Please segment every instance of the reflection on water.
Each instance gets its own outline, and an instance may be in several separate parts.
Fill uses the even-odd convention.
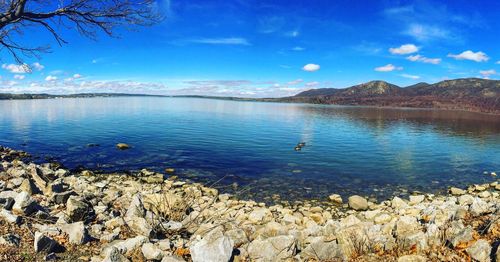
[[[410,190],[430,191],[441,190],[448,186],[491,181],[491,177],[483,175],[483,171],[498,171],[500,160],[500,117],[466,112],[410,109],[392,109],[227,101],[206,99],[178,98],[127,97],[123,98],[110,98],[0,101],[0,144],[21,149],[42,157],[54,157],[70,168],[79,166],[110,171],[116,170],[150,168],[160,170],[173,166],[184,176],[194,180],[209,183],[225,177],[221,186],[235,182],[248,190],[246,196],[266,200],[275,193],[289,199],[324,197],[330,193],[353,194],[365,194],[380,198]],[[119,142],[129,143],[133,148],[127,151],[117,151],[113,146]],[[292,149],[299,140],[308,143],[299,153]],[[87,144],[99,144],[99,147],[87,147]]]

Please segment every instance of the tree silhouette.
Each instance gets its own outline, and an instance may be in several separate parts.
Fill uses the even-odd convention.
[[[119,27],[129,29],[138,26],[147,26],[159,22],[162,18],[156,10],[156,4],[154,0],[49,0],[0,0],[0,48],[8,51],[18,63],[23,64],[23,57],[38,57],[41,53],[50,51],[50,46],[31,46],[19,42],[19,37],[13,36],[22,36],[25,31],[32,28],[42,28],[52,35],[60,46],[67,43],[57,29],[64,27],[70,30],[75,30],[85,37],[96,39],[99,30],[110,36],[114,36],[115,29]]]

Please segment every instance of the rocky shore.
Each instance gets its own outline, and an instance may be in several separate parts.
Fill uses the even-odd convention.
[[[72,172],[54,164],[34,164],[25,160],[26,153],[6,148],[0,146],[0,261],[161,261],[165,262],[186,261],[436,261],[500,261],[499,245],[500,241],[500,184],[496,182],[471,186],[465,189],[450,188],[450,195],[415,194],[406,199],[396,197],[379,203],[371,203],[361,196],[352,196],[346,199],[334,194],[329,197],[329,204],[317,205],[306,201],[299,205],[284,206],[280,205],[267,206],[263,203],[241,200],[200,184],[180,181],[168,170],[169,175],[144,170],[131,174],[98,174],[91,171]]]

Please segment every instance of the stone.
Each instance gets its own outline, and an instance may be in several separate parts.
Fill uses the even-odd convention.
[[[38,205],[31,197],[27,192],[23,191],[18,194],[14,200],[15,202],[13,206],[12,207],[12,211],[15,213],[23,215],[29,215],[36,211],[38,209]]]
[[[469,209],[470,213],[474,216],[479,216],[485,214],[489,212],[489,207],[488,203],[481,199],[476,197],[471,204]]]
[[[56,241],[40,232],[35,232],[34,241],[34,248],[35,252],[48,252],[46,253],[56,252],[60,247],[58,243]]]
[[[0,208],[6,209],[7,210],[11,210],[14,204],[15,203],[13,198],[7,197],[9,198],[0,198]]]
[[[348,203],[349,207],[355,210],[364,210],[368,209],[368,203],[366,199],[362,197],[357,195],[354,195],[348,198]]]
[[[83,222],[80,221],[75,223],[67,224],[61,226],[61,230],[68,235],[70,243],[79,245],[85,243],[87,236],[87,231],[85,227]]]
[[[7,234],[0,237],[0,245],[4,245],[17,247],[20,245],[21,237],[20,239],[19,235],[13,234]]]
[[[155,184],[163,183],[164,179],[163,174],[157,173],[156,174],[147,176],[146,177],[142,177],[141,180],[146,183]]]
[[[85,202],[80,198],[76,196],[70,196],[66,204],[66,213],[72,222],[83,221],[87,219],[90,215],[89,213],[93,210],[89,204]]]
[[[466,252],[474,259],[480,262],[489,262],[490,260],[491,247],[489,243],[486,240],[480,239],[466,249]]]
[[[409,197],[410,203],[411,205],[415,205],[420,203],[424,201],[425,197],[424,195],[412,195]]]
[[[306,260],[309,259],[313,259],[321,261],[334,261],[340,257],[339,247],[336,241],[330,241],[328,242],[324,241],[323,237],[314,237],[307,246],[300,254],[302,258]]]
[[[393,207],[395,209],[399,209],[407,207],[408,205],[404,200],[398,197],[394,197],[392,201],[391,202],[391,207]]]
[[[238,247],[248,242],[249,240],[244,230],[239,228],[234,228],[236,229],[232,229],[225,232],[225,235],[229,237],[232,240],[235,247]]]
[[[452,195],[459,196],[457,195],[462,195],[466,194],[466,191],[462,189],[454,187],[451,187],[449,191]]]
[[[453,247],[457,247],[460,246],[465,245],[472,240],[473,240],[473,235],[474,231],[471,227],[468,227],[464,228],[455,235],[453,237],[450,241]]]
[[[53,193],[50,199],[50,201],[55,203],[58,204],[65,204],[68,200],[70,196],[73,196],[77,194],[73,191],[64,191],[66,192],[57,193]]]
[[[135,236],[137,237],[127,239],[125,240],[116,240],[110,243],[106,246],[103,249],[104,254],[108,255],[111,251],[112,253],[115,247],[118,250],[120,254],[126,255],[130,255],[136,251],[137,249],[141,248],[143,244],[149,242],[148,238],[144,236]]]
[[[392,216],[386,213],[382,213],[376,216],[375,216],[374,220],[375,224],[384,224],[390,222],[392,220]]]
[[[111,247],[109,251],[107,253],[105,257],[102,261],[103,262],[129,262],[129,260],[121,253],[119,249],[115,247]]]
[[[401,216],[396,223],[396,230],[395,230],[397,238],[403,238],[406,236],[414,233],[420,229],[420,225],[415,217],[407,216]]]
[[[329,200],[337,204],[342,204],[343,202],[343,200],[341,196],[337,194],[333,194],[329,196]]]
[[[260,261],[277,261],[288,260],[292,258],[295,254],[296,250],[296,241],[294,237],[290,235],[282,235],[278,236],[267,238],[268,239],[258,238],[251,242],[248,247],[248,254],[251,261],[255,260]]]
[[[463,206],[466,205],[471,205],[473,203],[474,199],[474,197],[470,195],[466,194],[467,195],[461,195],[458,199],[459,204]]]
[[[201,240],[196,242],[190,246],[190,251],[193,262],[225,262],[229,261],[232,255],[233,248],[234,244],[231,238],[224,236],[220,228],[216,228],[204,236]]]
[[[160,260],[163,258],[163,254],[161,249],[158,248],[158,247],[151,243],[146,243],[142,246],[141,250],[144,257],[149,260]]]
[[[488,191],[483,191],[479,193],[478,196],[482,198],[489,198],[491,195],[492,194]]]
[[[263,222],[268,217],[271,215],[270,211],[266,208],[258,208],[254,210],[249,214],[248,219],[251,222],[256,223]]]
[[[124,219],[126,223],[132,231],[139,235],[140,235],[148,237],[151,235],[153,229],[152,227],[145,218],[139,217],[128,217]]]
[[[173,256],[173,255],[171,256],[164,256],[162,260],[160,261],[163,262],[184,262],[185,260],[177,256]]]
[[[398,262],[426,262],[427,260],[427,258],[423,256],[419,255],[406,255],[398,258]]]
[[[125,217],[129,218],[134,217],[144,217],[146,212],[143,201],[142,195],[138,193],[139,194],[137,194],[133,196],[130,204],[125,215]]]
[[[130,146],[127,144],[123,143],[119,143],[115,145],[117,146],[116,147],[120,150],[125,150],[130,149]]]
[[[30,195],[31,195],[35,194],[39,192],[39,190],[33,182],[29,179],[24,179],[20,186],[19,187],[20,190],[26,192]]]

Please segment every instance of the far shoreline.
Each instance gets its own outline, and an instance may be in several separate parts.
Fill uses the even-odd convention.
[[[112,98],[135,97],[166,98],[182,98],[205,99],[240,102],[249,102],[270,103],[289,104],[312,105],[330,107],[360,108],[387,109],[415,111],[426,111],[461,112],[477,114],[496,117],[500,117],[500,111],[496,112],[487,112],[474,110],[442,108],[436,107],[416,107],[394,106],[372,105],[335,104],[325,103],[317,103],[294,101],[285,101],[289,97],[269,98],[254,98],[232,97],[212,96],[190,95],[165,95],[143,94],[110,93],[81,93],[64,95],[44,94],[20,94],[0,93],[0,101],[12,101],[35,100],[64,99],[97,98]],[[23,97],[3,98],[2,95],[14,95],[29,96],[27,97]]]

